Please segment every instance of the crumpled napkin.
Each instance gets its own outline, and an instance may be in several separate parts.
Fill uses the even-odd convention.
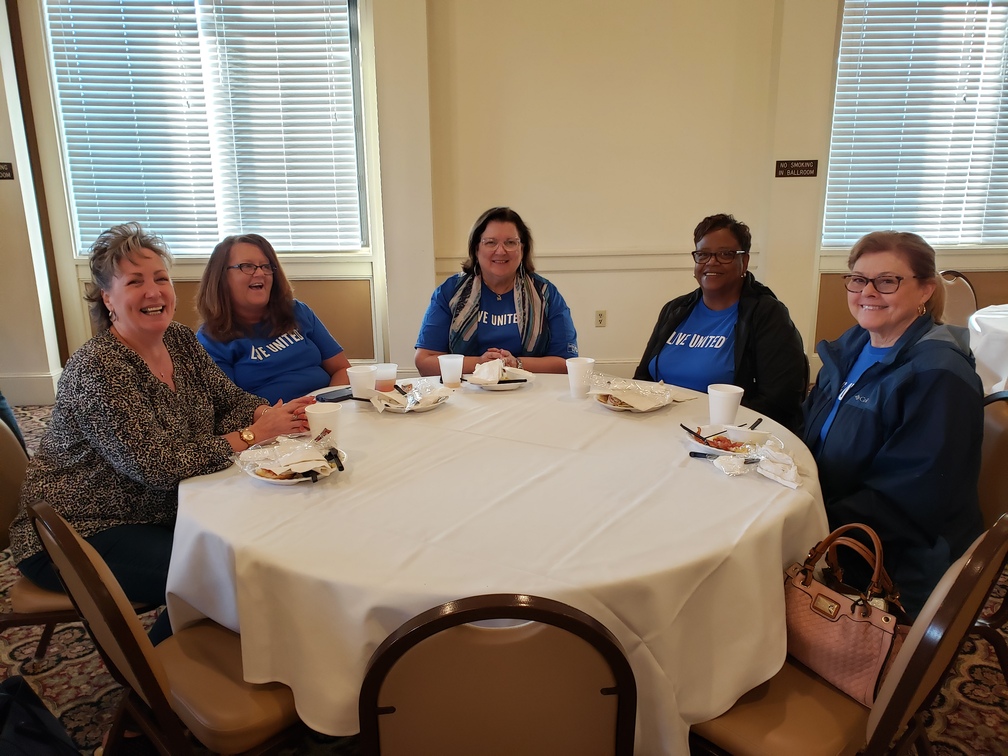
[[[506,367],[501,359],[496,359],[484,363],[478,364],[473,373],[467,380],[474,385],[495,385],[502,380],[525,379],[529,381],[533,380],[534,374],[526,370],[513,367]]]
[[[369,399],[378,412],[382,412],[391,407],[401,409],[406,412],[440,403],[446,400],[452,394],[451,390],[425,379],[417,379],[410,383],[401,384],[401,387],[406,391],[405,395],[395,390],[389,392],[365,391],[364,396]]]
[[[797,466],[794,462],[792,457],[783,451],[770,448],[765,445],[759,448],[758,453],[761,459],[757,467],[757,472],[790,488],[795,489],[802,485]]]
[[[320,478],[330,474],[332,470],[320,446],[307,437],[293,438],[286,436],[279,436],[273,444],[250,448],[238,454],[238,462],[244,467],[249,466],[253,469],[258,468],[268,470],[278,475],[288,472],[303,473],[315,470]]]

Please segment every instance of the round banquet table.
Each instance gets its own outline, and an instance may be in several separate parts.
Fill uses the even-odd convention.
[[[761,427],[777,435],[798,463],[803,483],[796,491],[754,472],[729,478],[708,461],[687,456],[692,444],[678,423],[695,426],[707,423],[707,396],[679,389],[688,400],[648,413],[614,412],[592,399],[571,399],[566,376],[540,375],[517,391],[487,392],[467,383],[438,408],[425,413],[379,413],[367,402],[343,401],[338,437],[347,468],[315,483],[277,486],[233,468],[182,482],[166,603],[175,629],[208,617],[241,633],[244,673],[250,682],[280,681],[292,687],[300,716],[313,729],[335,736],[358,732],[357,697],[368,659],[385,637],[412,616],[446,601],[470,595],[503,592],[540,595],[573,604],[603,622],[623,644],[638,682],[637,754],[686,754],[689,725],[725,712],[741,694],[769,678],[781,667],[786,652],[782,568],[803,557],[828,530],[813,458],[797,438],[766,417]],[[752,421],[758,415],[742,407],[737,422]]]
[[[1008,388],[1008,305],[992,305],[976,311],[969,319],[970,345],[976,360],[976,370],[982,381],[986,395]]]

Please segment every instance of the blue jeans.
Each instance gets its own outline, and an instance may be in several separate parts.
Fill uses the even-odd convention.
[[[85,538],[104,559],[131,602],[161,605],[165,603],[167,575],[173,540],[173,529],[167,526],[151,525],[124,525],[114,527]],[[48,554],[43,551],[21,561],[17,566],[23,575],[41,588],[60,592],[64,591]],[[149,632],[150,639],[155,645],[172,634],[167,611],[162,611]]]
[[[27,449],[19,428],[18,424],[11,408],[3,394],[0,391],[0,419],[9,426],[22,447],[27,453]]]

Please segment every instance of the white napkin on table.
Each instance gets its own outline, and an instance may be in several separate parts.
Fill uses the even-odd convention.
[[[760,448],[759,453],[761,459],[757,467],[757,472],[790,488],[795,489],[802,485],[797,466],[794,462],[792,457],[783,451],[772,449],[765,445]]]
[[[501,359],[496,359],[484,363],[478,364],[473,373],[467,380],[476,385],[494,385],[503,380],[524,379],[530,382],[535,375],[527,370],[511,367],[506,367]]]

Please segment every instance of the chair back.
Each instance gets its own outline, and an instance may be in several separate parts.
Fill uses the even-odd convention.
[[[10,545],[8,529],[18,511],[21,486],[24,480],[28,463],[28,459],[16,436],[6,423],[0,421],[0,551]]]
[[[880,690],[869,716],[867,728],[868,743],[864,754],[887,753],[892,740],[917,713],[932,700],[999,578],[1008,556],[1008,516],[1002,516],[995,525],[977,540],[964,555],[949,568],[934,590],[915,621]]]
[[[945,288],[946,296],[943,318],[944,323],[966,327],[970,316],[977,310],[977,301],[974,288],[969,280],[963,273],[953,270],[944,270],[939,273]]]
[[[59,577],[110,672],[119,683],[135,692],[151,709],[159,724],[166,729],[180,727],[168,703],[169,686],[166,672],[130,602],[106,563],[89,543],[46,502],[36,502],[29,505],[29,515],[44,547],[51,559]]]
[[[359,701],[362,751],[366,756],[427,753],[449,756],[464,754],[597,754],[629,756],[633,751],[636,710],[636,682],[621,645],[608,629],[587,614],[558,601],[526,595],[500,594],[471,597],[443,604],[414,617],[389,636],[373,654],[363,682]],[[503,619],[521,621],[507,626],[474,625],[469,623]]]
[[[990,528],[1002,514],[1008,513],[1008,475],[1004,472],[1008,464],[1008,391],[1002,391],[990,395],[984,399],[984,433],[981,454],[981,466],[978,490],[980,506],[984,521],[984,526]]]

